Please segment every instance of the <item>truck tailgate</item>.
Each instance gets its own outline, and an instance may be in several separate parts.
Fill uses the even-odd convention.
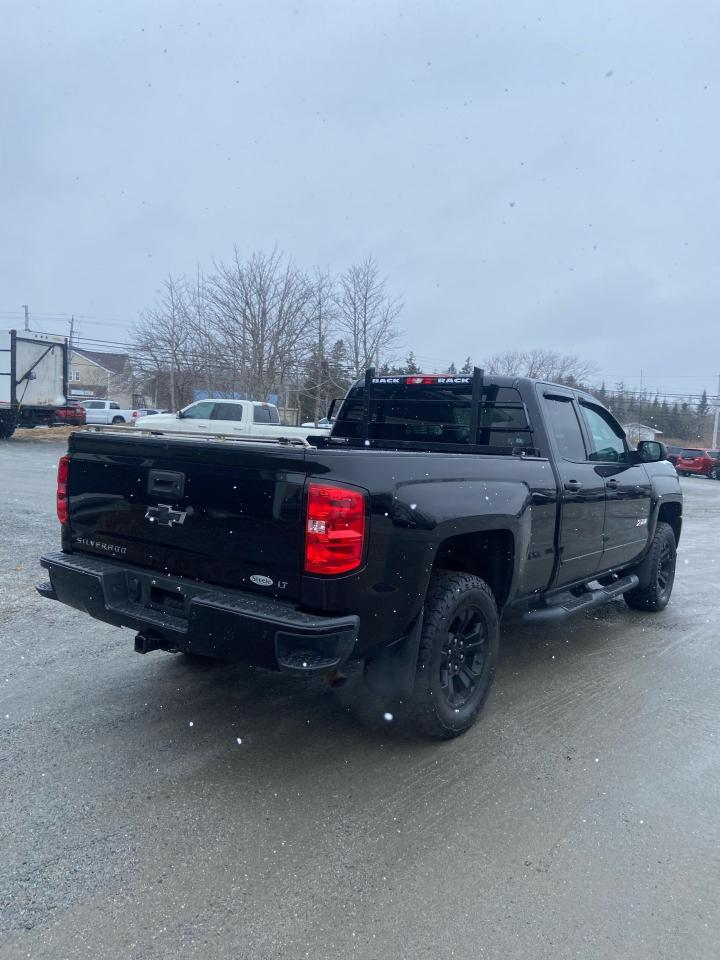
[[[221,442],[79,433],[70,438],[69,527],[66,549],[120,560],[156,571],[295,600],[299,597],[304,551],[303,501],[306,466],[304,449],[271,444],[266,447],[243,443]]]

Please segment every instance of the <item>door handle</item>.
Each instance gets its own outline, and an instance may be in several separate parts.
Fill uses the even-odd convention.
[[[606,489],[616,490],[619,486],[619,481],[615,479],[609,479],[606,483]]]
[[[576,480],[569,480],[564,482],[564,490],[571,492],[578,492],[582,487],[582,483]]]

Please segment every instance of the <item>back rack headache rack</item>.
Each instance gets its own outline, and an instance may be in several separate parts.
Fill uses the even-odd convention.
[[[484,384],[484,370],[474,366],[473,371],[469,437],[477,438],[481,403]],[[369,433],[371,414],[372,388],[376,373],[375,367],[366,369],[364,386],[363,426],[361,439],[367,443],[369,439]]]
[[[376,374],[375,367],[367,368],[365,375],[364,396],[363,419],[362,439],[367,442],[369,441],[369,433],[371,410],[371,397],[373,380]]]
[[[473,372],[469,438],[472,443],[476,444],[477,442],[480,407],[484,382],[484,370],[474,366]]]
[[[202,433],[193,431],[173,430],[134,426],[117,426],[98,424],[92,424],[77,432],[112,433],[133,437],[138,435],[187,439],[203,439],[207,441],[215,441],[233,443],[242,443],[266,445],[280,445],[299,446],[305,448],[313,448],[307,439],[299,437],[258,437],[237,435],[233,436],[217,433]]]

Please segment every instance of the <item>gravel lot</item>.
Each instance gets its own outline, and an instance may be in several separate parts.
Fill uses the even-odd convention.
[[[325,687],[225,664],[192,665],[172,654],[135,655],[132,632],[114,629],[35,595],[39,554],[58,545],[53,495],[60,444],[20,438],[0,444],[3,532],[0,541],[0,958],[146,959],[195,957],[270,960],[534,958],[716,960],[720,947],[720,795],[718,598],[720,482],[685,479],[686,520],[673,603],[660,615],[629,613],[622,602],[550,628],[518,628],[505,633],[500,673],[483,721],[465,737],[445,745],[413,741],[388,724],[358,725],[346,701]]]

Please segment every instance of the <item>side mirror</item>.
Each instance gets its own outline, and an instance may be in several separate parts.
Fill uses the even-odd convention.
[[[637,446],[637,452],[640,460],[645,463],[658,462],[667,459],[667,447],[661,442],[657,441],[641,440]]]

